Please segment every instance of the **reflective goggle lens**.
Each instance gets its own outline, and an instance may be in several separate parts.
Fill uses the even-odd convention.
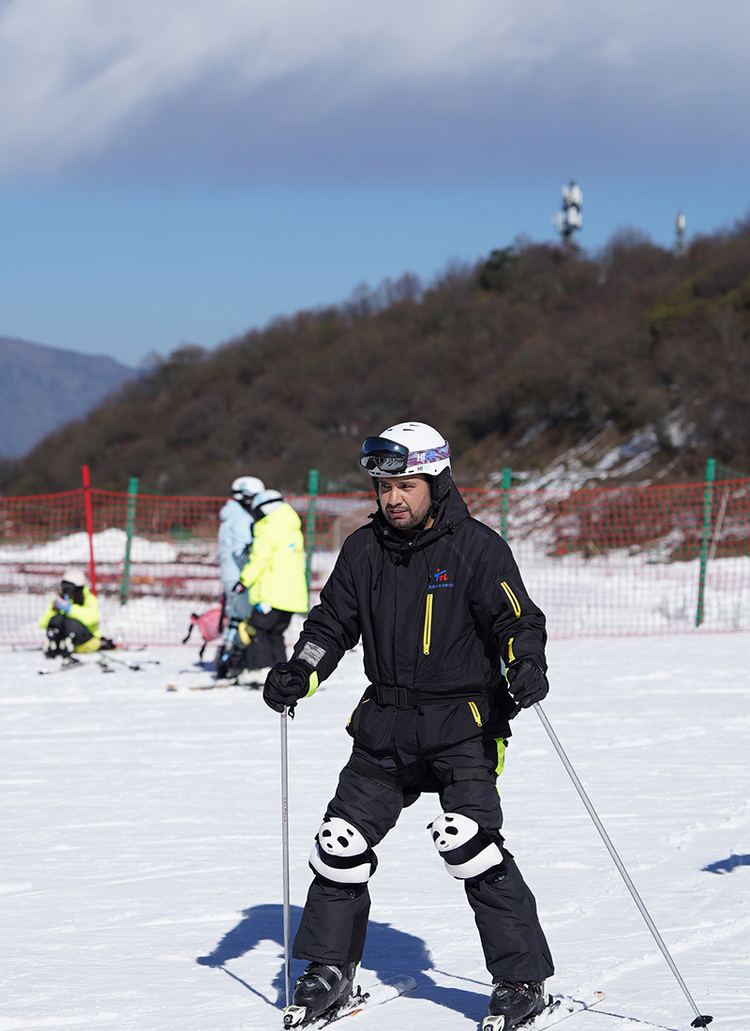
[[[409,456],[408,448],[402,444],[380,437],[367,437],[362,446],[360,456],[360,465],[369,472],[376,469],[383,473],[399,474],[407,468]]]

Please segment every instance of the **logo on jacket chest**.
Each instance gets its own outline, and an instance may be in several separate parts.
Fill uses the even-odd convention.
[[[439,568],[432,574],[428,589],[431,590],[435,590],[441,588],[453,588],[454,586],[451,575],[447,569],[441,569]]]

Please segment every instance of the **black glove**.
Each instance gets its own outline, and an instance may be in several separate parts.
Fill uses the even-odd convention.
[[[310,688],[310,676],[314,671],[306,662],[294,659],[290,662],[277,663],[270,671],[267,676],[263,691],[263,697],[266,704],[274,710],[280,713],[288,706],[292,711],[298,700],[306,695]]]
[[[523,658],[512,663],[508,668],[506,674],[510,692],[517,703],[523,708],[528,708],[545,698],[549,689],[547,677],[541,668],[532,660],[528,658]]]
[[[245,592],[247,589],[239,580],[232,589],[232,594],[237,595]]]

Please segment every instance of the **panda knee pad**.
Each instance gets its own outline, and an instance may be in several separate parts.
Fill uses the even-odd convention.
[[[442,856],[447,872],[455,878],[464,880],[481,878],[504,862],[504,857],[498,844],[474,820],[459,813],[444,813],[428,826],[437,850]]]
[[[360,831],[343,818],[326,816],[318,832],[308,861],[314,872],[329,882],[348,887],[366,884],[378,864],[375,854]]]

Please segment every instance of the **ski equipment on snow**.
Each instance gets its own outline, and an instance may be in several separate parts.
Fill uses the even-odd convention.
[[[416,988],[416,981],[411,976],[399,976],[379,982],[364,993],[359,986],[340,1007],[335,1005],[327,1012],[317,1018],[305,1021],[306,1010],[302,1007],[290,1006],[285,1009],[283,1017],[285,1028],[303,1027],[318,1030],[344,1017],[351,1016],[377,1005],[384,1004]]]
[[[52,675],[68,671],[77,668],[81,668],[89,663],[83,663],[72,655],[70,655],[62,660],[61,664],[58,668],[50,670],[46,669],[37,671],[39,675]]]
[[[292,1012],[296,1015],[296,1023],[309,1024],[315,1019],[331,1014],[346,1005],[354,990],[354,982],[358,964],[350,963],[339,966],[332,963],[312,961],[294,984],[293,1005],[287,1005],[284,1015],[284,1022],[288,1027]]]
[[[714,1020],[712,1016],[701,1014],[686,985],[671,955],[600,819],[540,704],[536,702],[534,708],[592,820],[657,944],[682,990],[696,1015],[695,1019],[690,1023],[692,1027],[705,1027]]]
[[[522,1028],[526,1031],[543,1031],[578,1012],[589,1009],[597,1005],[606,998],[603,992],[595,992],[581,999],[577,999],[563,995],[548,996],[546,1004],[538,1014],[522,1021],[517,1026]],[[485,1018],[482,1024],[482,1031],[508,1031],[514,1025],[506,1025],[504,1015],[496,1015]]]
[[[547,1002],[544,992],[544,982],[521,982],[505,980],[498,980],[494,984],[488,1007],[490,1017],[503,1016],[503,1027],[511,1028],[521,1023],[532,1019],[544,1009]]]
[[[283,931],[285,974],[285,1002],[288,1010],[290,1003],[291,961],[290,880],[289,845],[288,799],[288,753],[287,730],[289,715],[289,709],[285,708],[280,715],[281,765],[282,852],[283,910]]]

